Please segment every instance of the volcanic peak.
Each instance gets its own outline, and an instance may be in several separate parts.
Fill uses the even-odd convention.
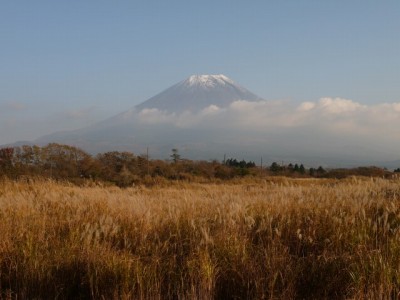
[[[234,84],[234,82],[226,76],[222,74],[218,74],[220,75],[193,75],[184,81],[184,84],[190,86],[214,87],[218,85],[233,84]]]
[[[180,113],[186,111],[192,111],[190,112],[200,111],[212,105],[220,107],[227,107],[233,102],[238,100],[257,101],[262,100],[261,98],[242,87],[224,75],[193,75],[186,79],[174,85],[155,96],[140,104],[134,107],[138,110],[149,109],[154,108],[163,111],[167,111],[173,113]]]

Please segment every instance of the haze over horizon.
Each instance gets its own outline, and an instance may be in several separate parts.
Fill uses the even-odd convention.
[[[400,30],[400,2],[388,1],[379,4],[369,1],[346,1],[324,2],[294,1],[272,3],[257,0],[251,4],[238,1],[205,1],[193,3],[174,1],[162,3],[151,1],[140,3],[124,1],[116,4],[103,1],[57,3],[50,1],[31,2],[27,1],[1,3],[0,22],[2,46],[0,52],[0,145],[23,140],[33,140],[56,131],[77,129],[91,125],[130,109],[193,74],[224,74],[266,100],[257,104],[240,103],[241,116],[235,115],[238,105],[222,115],[230,120],[234,115],[242,131],[275,127],[277,133],[292,128],[297,136],[312,140],[316,137],[326,144],[330,137],[341,138],[344,144],[357,138],[360,142],[358,148],[350,147],[348,151],[360,151],[369,146],[379,152],[379,158],[395,159],[400,149],[400,40],[397,35]],[[169,122],[182,124],[182,118],[170,117]],[[316,144],[310,142],[311,152]],[[320,135],[313,134],[316,127]]]

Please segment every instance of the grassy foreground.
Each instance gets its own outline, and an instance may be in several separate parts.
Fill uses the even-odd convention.
[[[78,187],[52,182],[17,183],[9,181],[0,182],[0,298],[23,299],[41,298],[76,299],[250,299],[347,298],[360,299],[397,298],[400,290],[400,181],[378,179],[316,180],[290,180],[283,178],[233,182],[228,184],[177,183],[163,187],[123,189],[97,186]]]

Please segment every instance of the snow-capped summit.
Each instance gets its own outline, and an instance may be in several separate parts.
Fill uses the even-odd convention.
[[[225,107],[237,100],[258,101],[262,99],[256,95],[239,85],[225,75],[193,75],[144,102],[136,106],[136,109],[155,108],[164,111],[179,113],[185,111],[198,111],[203,109],[212,105],[219,107]]]
[[[184,83],[190,86],[197,85],[197,86],[212,87],[219,84],[223,85],[228,84],[234,84],[234,82],[223,74],[218,74],[220,75],[193,75],[188,78]]]

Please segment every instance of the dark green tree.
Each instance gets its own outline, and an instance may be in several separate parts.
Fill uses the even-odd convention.
[[[174,162],[175,163],[177,163],[180,159],[180,154],[178,153],[178,149],[174,148],[173,150],[172,148],[172,154],[170,156]]]
[[[302,174],[305,174],[306,171],[304,166],[302,163],[299,168],[299,172]]]
[[[270,171],[275,172],[279,172],[281,168],[280,167],[278,164],[279,163],[273,162],[270,167],[270,169],[269,167]]]
[[[12,175],[12,174],[14,170],[13,162],[14,154],[14,148],[4,148],[0,149],[0,176],[1,174],[2,173],[8,175]]]

